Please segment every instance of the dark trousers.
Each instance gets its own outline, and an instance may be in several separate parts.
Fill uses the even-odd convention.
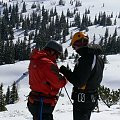
[[[54,107],[49,104],[42,103],[37,101],[34,101],[34,103],[32,103],[29,101],[28,100],[27,107],[28,105],[28,110],[29,110],[33,117],[33,120],[53,120],[53,114],[52,113],[54,109]]]
[[[90,120],[91,113],[95,107],[97,103],[97,99],[95,102],[80,102],[74,101],[73,106],[73,120]]]

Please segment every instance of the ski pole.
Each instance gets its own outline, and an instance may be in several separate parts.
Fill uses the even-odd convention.
[[[67,91],[66,87],[64,87],[66,93],[72,105],[73,105],[72,101]]]

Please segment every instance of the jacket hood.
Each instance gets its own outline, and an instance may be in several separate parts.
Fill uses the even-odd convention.
[[[51,56],[49,52],[45,50],[42,50],[34,49],[31,54],[30,57],[30,59],[39,60],[42,58],[46,58],[51,60],[51,61],[55,63],[56,61],[56,59],[52,56]]]
[[[89,44],[85,47],[80,48],[76,51],[79,55],[83,56],[81,55],[92,54],[98,55],[102,54],[102,49],[100,45],[94,44]]]

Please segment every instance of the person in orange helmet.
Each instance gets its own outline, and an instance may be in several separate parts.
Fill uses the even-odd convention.
[[[65,77],[59,73],[59,69],[56,63],[57,58],[62,54],[63,49],[61,44],[59,44],[55,41],[52,40],[48,42],[42,50],[34,49],[31,54],[30,56],[29,73],[29,83],[31,91],[28,98],[28,104],[27,102],[28,109],[33,116],[33,120],[53,120],[53,113],[52,115],[55,106],[58,100],[58,93],[60,89],[61,88],[65,86],[67,81]]]
[[[73,104],[73,120],[90,120],[91,113],[95,107],[97,103],[98,97],[98,92],[97,90],[100,85],[103,76],[104,62],[100,55],[101,53],[102,55],[102,50],[100,46],[96,44],[91,45],[90,43],[89,45],[89,38],[87,34],[83,32],[79,32],[75,33],[71,41],[71,45],[76,52],[80,55],[80,57],[77,62],[74,68],[73,72],[62,65],[60,68],[60,72],[67,78],[67,80],[73,84],[73,90],[72,94]]]

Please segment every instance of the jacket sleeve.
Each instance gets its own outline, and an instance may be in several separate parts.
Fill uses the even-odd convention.
[[[93,55],[88,56],[90,55],[83,57],[80,58],[77,64],[76,64],[74,69],[73,72],[72,72],[66,68],[63,69],[65,70],[61,70],[65,72],[62,72],[65,76],[69,82],[70,82],[76,87],[82,87],[86,84],[88,79],[90,76],[91,72],[91,68],[93,60],[94,55],[93,57]]]
[[[48,67],[47,71],[45,73],[46,77],[48,81],[48,83],[49,83],[56,88],[61,88],[65,86],[67,82],[66,78],[62,75],[59,73],[59,69],[58,69],[57,65],[53,64],[49,64]]]

